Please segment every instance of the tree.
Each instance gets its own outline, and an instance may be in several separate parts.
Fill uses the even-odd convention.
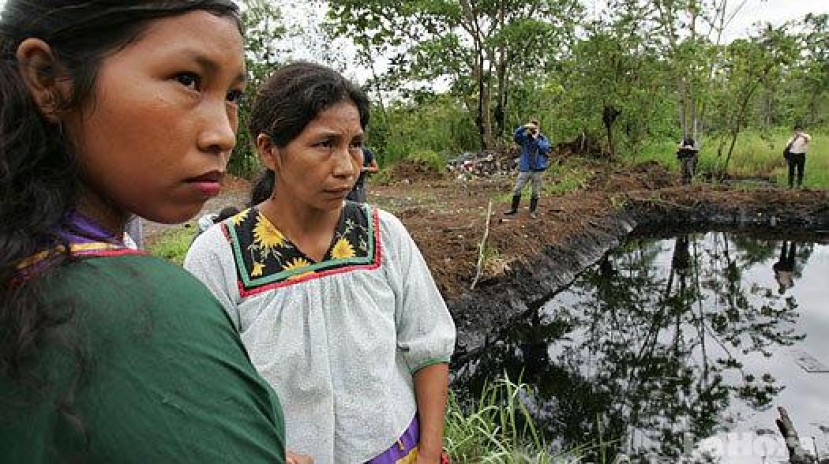
[[[264,80],[274,67],[280,64],[279,40],[285,35],[286,29],[282,22],[282,16],[278,7],[265,0],[243,0],[242,21],[245,32],[245,58],[248,80],[247,95],[254,95],[259,84]],[[252,143],[246,129],[249,118],[252,97],[242,101],[239,110],[239,119],[240,129],[237,136],[237,142],[228,166],[229,171],[235,175],[246,176],[254,172],[259,166],[258,158],[252,149]]]
[[[800,94],[805,97],[801,110],[796,114],[802,122],[811,125],[817,124],[826,119],[826,107],[829,102],[829,14],[815,15],[809,14],[804,18],[803,23],[806,29],[799,38],[802,44],[802,60],[798,68],[803,90]]]
[[[516,79],[536,77],[539,83],[548,69],[551,57],[572,37],[581,15],[581,4],[576,0],[462,0],[458,2],[446,0],[418,0],[405,2],[386,0],[343,0],[331,3],[328,17],[337,35],[350,37],[362,47],[372,49],[373,53],[360,54],[365,64],[373,68],[373,63],[365,58],[378,55],[390,56],[388,73],[385,77],[398,85],[415,82],[435,83],[446,79],[454,93],[463,97],[480,135],[481,147],[487,150],[495,146],[493,113],[498,115],[496,132],[503,129],[511,83]]]
[[[722,127],[728,131],[730,141],[722,137],[717,153],[721,155],[725,144],[729,143],[725,160],[720,169],[722,175],[726,173],[737,138],[742,128],[746,126],[750,105],[758,90],[764,84],[781,69],[791,62],[797,51],[796,43],[792,37],[786,34],[786,24],[774,29],[768,24],[758,36],[747,39],[739,39],[734,41],[725,48],[725,66],[721,71],[719,83],[720,92],[719,96]]]

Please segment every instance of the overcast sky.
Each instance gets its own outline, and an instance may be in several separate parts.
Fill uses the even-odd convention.
[[[747,0],[744,7],[740,10],[728,29],[729,37],[739,37],[748,35],[753,24],[757,22],[769,22],[776,26],[788,20],[801,19],[808,13],[823,14],[829,13],[829,0]],[[733,0],[729,3],[740,3]]]
[[[734,15],[725,32],[724,41],[727,42],[735,38],[748,36],[754,29],[754,24],[769,22],[776,26],[790,20],[800,20],[808,13],[829,13],[829,0],[731,0],[726,4],[730,15]],[[608,0],[582,0],[587,5],[589,13],[598,14],[606,7]]]
[[[731,11],[739,5],[743,4],[727,31],[730,38],[745,36],[749,33],[753,24],[757,22],[770,22],[774,25],[778,25],[787,20],[800,19],[808,13],[829,13],[829,0],[731,0],[729,2]],[[282,0],[271,0],[283,7],[283,12],[289,15],[291,11],[295,11],[297,2]],[[592,8],[599,9],[605,4],[605,0],[582,0],[588,5],[593,4]],[[7,0],[0,0],[0,8],[5,4]]]

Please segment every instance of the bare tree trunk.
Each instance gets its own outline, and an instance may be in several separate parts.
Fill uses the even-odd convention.
[[[481,103],[481,110],[483,118],[482,123],[483,135],[482,133],[483,145],[483,150],[490,150],[494,147],[492,129],[490,91],[491,81],[489,78],[490,73],[486,73],[482,80],[481,95],[480,99]]]
[[[498,46],[496,69],[496,75],[498,90],[497,101],[495,111],[495,148],[500,151],[504,148],[504,138],[507,110],[508,73],[507,68],[508,61],[506,48],[503,43]],[[501,2],[499,13],[499,20],[500,26],[504,24],[505,18],[506,2]]]
[[[759,84],[759,80],[750,87],[745,96],[739,104],[736,119],[731,131],[731,141],[723,168],[721,174],[722,177],[727,173],[728,167],[741,126],[744,124],[745,114],[752,95]],[[761,74],[765,75],[766,73]]]

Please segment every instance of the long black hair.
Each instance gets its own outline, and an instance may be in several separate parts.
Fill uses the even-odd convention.
[[[325,110],[343,101],[350,101],[354,103],[359,113],[361,127],[365,129],[369,124],[370,108],[368,97],[361,88],[336,71],[323,65],[303,61],[299,61],[278,69],[259,87],[252,109],[248,125],[250,139],[255,142],[259,134],[267,134],[276,146],[282,148],[286,146],[300,134],[309,123]],[[272,193],[275,182],[275,173],[269,169],[265,169],[253,187],[251,195],[251,206],[268,199]]]
[[[48,344],[60,345],[74,355],[79,379],[86,369],[81,340],[66,327],[75,314],[71,303],[47,306],[43,299],[43,293],[56,273],[71,262],[67,244],[56,233],[66,222],[77,201],[80,182],[76,160],[64,137],[59,124],[51,122],[42,115],[23,81],[15,52],[26,38],[37,38],[47,43],[72,87],[71,95],[63,101],[55,101],[55,108],[62,110],[77,108],[94,100],[97,73],[104,59],[138,39],[152,20],[199,10],[233,18],[241,29],[237,7],[229,0],[95,0],[91,1],[51,0],[8,0],[0,18],[0,192],[0,378],[7,378],[21,385],[24,390],[43,393],[49,389],[48,381],[35,374],[39,350]],[[20,266],[28,258],[41,251],[51,256],[33,277],[21,279]],[[82,430],[82,421],[72,413],[71,397],[79,383],[75,382],[57,405],[64,418]],[[45,73],[56,73],[56,68],[38,70]],[[0,399],[0,411],[5,411],[3,403],[6,399]]]

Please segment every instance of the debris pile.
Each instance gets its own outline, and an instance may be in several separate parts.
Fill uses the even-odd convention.
[[[507,173],[513,170],[516,164],[517,151],[511,150],[504,152],[500,152],[493,150],[486,150],[478,152],[466,152],[455,158],[448,160],[447,165],[447,170],[451,173],[456,175],[458,179],[466,179],[472,177],[485,177]]]

